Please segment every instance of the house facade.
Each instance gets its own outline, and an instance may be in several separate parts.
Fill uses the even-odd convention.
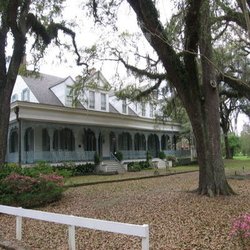
[[[75,82],[71,77],[63,78],[42,74],[27,77],[18,76],[11,99],[11,110],[8,139],[7,161],[23,164],[29,164],[39,161],[46,161],[54,163],[72,161],[76,162],[93,161],[95,151],[103,160],[113,158],[116,151],[122,152],[124,160],[145,159],[147,150],[154,157],[158,157],[159,152],[163,151],[168,155],[178,155],[179,151],[177,147],[178,136],[181,129],[180,124],[169,121],[163,123],[155,119],[158,109],[156,105],[149,102],[135,103],[118,99],[110,88],[109,84],[100,71],[92,72],[85,84],[80,90],[76,98],[74,96]]]

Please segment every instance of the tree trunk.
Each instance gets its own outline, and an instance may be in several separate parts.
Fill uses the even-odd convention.
[[[199,180],[198,193],[203,195],[205,194],[209,196],[220,195],[227,195],[234,194],[226,179],[221,151],[220,134],[219,115],[219,111],[216,104],[218,102],[218,98],[217,91],[211,88],[211,90],[206,95],[205,100],[200,102],[191,102],[190,109],[195,110],[199,110],[199,112],[193,113],[189,116],[193,127],[193,131],[196,139],[197,152],[199,168]]]
[[[198,104],[198,119],[191,114],[190,117],[197,143],[197,151],[199,167],[199,179],[198,194],[207,194],[208,196],[221,195],[229,195],[234,193],[227,181],[226,178],[222,156],[221,150],[220,133],[219,97],[218,88],[216,85],[215,76],[215,69],[212,63],[212,56],[211,33],[210,19],[209,12],[210,14],[209,0],[203,0],[202,3],[200,21],[200,33],[199,44],[201,56],[202,82],[200,92],[200,96],[196,95],[196,103]],[[193,104],[192,110],[197,109]]]
[[[182,54],[181,61],[179,56],[171,45],[163,27],[159,21],[157,12],[153,0],[127,0],[136,13],[142,31],[147,39],[158,55],[165,69],[169,80],[174,86],[187,112],[191,122],[196,140],[197,151],[199,167],[199,180],[198,193],[211,196],[218,195],[228,195],[234,193],[228,184],[226,179],[221,152],[219,114],[219,100],[218,89],[215,83],[215,70],[212,61],[212,56],[211,33],[209,0],[193,0],[188,2],[185,20],[185,50]],[[202,73],[197,70],[201,66]],[[202,80],[199,76],[202,75]]]
[[[7,147],[8,127],[9,125],[10,105],[10,97],[12,92],[12,88],[6,84],[5,83],[5,87],[0,91],[0,139],[1,137],[0,144],[0,167],[5,161],[5,159]]]

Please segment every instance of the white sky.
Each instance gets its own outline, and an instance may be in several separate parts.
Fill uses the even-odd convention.
[[[100,31],[94,27],[84,18],[82,8],[81,10],[80,4],[83,0],[67,0],[67,5],[63,13],[63,17],[70,21],[80,22],[80,27],[76,28],[77,38],[77,44],[81,46],[90,46],[98,40],[99,35]],[[74,56],[71,54],[67,55],[65,61],[61,62],[56,57],[60,52],[57,48],[51,47],[47,51],[47,55],[42,62],[40,67],[40,71],[44,73],[55,75],[62,77],[66,77],[70,75],[74,77],[81,74],[82,68],[76,65]],[[129,30],[130,32],[134,31],[138,31],[138,28],[135,16],[132,9],[130,8],[123,7],[119,19],[119,30],[124,31]],[[171,14],[172,7],[173,5],[171,0],[160,0],[161,12],[161,20],[164,24],[167,19]],[[111,80],[114,73],[114,67],[112,64],[106,63],[104,67],[102,68],[102,72],[109,82]],[[237,126],[233,125],[239,135],[244,123],[249,123],[249,119],[244,114],[239,114]],[[99,67],[95,65],[96,68],[99,69]],[[66,53],[65,51],[62,53]]]

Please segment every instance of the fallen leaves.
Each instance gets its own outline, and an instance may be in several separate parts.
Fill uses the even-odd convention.
[[[187,191],[195,189],[198,178],[198,173],[187,173],[182,175],[117,183],[103,184],[67,189],[62,201],[41,209],[52,212],[70,214],[87,217],[138,224],[149,224],[150,232],[150,249],[177,250],[241,250],[240,246],[236,240],[228,236],[233,219],[239,215],[250,211],[250,201],[249,197],[250,187],[250,180],[230,180],[230,184],[239,195],[235,196],[210,198],[197,195]],[[23,240],[25,245],[35,249],[67,249],[67,226],[25,219],[23,232]],[[76,237],[77,249],[141,249],[140,238],[77,228]],[[0,214],[1,234],[5,239],[13,239],[15,235],[15,218]]]

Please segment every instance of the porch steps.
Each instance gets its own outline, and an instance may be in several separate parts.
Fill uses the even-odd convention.
[[[104,160],[101,165],[100,168],[101,171],[106,172],[115,172],[122,173],[126,172],[125,168],[122,165],[122,164],[114,160]]]

